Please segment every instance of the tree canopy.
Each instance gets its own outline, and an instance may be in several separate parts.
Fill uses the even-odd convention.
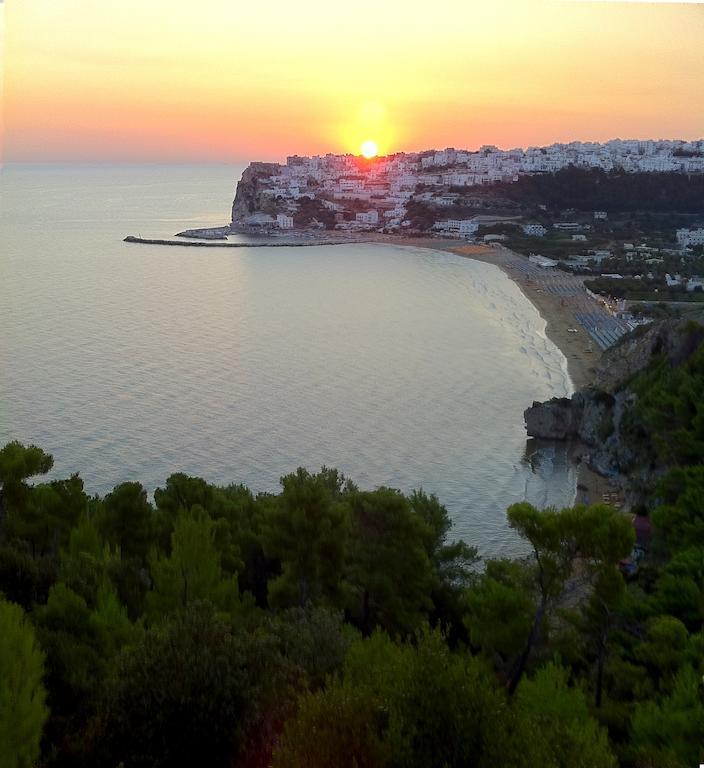
[[[480,768],[498,765],[601,768],[685,768],[702,756],[704,644],[704,567],[701,508],[704,474],[681,452],[648,499],[656,545],[635,576],[625,578],[618,565],[634,544],[630,517],[605,504],[541,510],[521,501],[508,508],[507,522],[527,544],[528,557],[482,561],[471,542],[453,541],[450,517],[439,499],[420,490],[408,494],[386,487],[363,491],[334,469],[300,470],[281,478],[281,492],[255,495],[242,485],[216,486],[178,472],[150,497],[139,481],[123,483],[105,496],[87,497],[80,476],[46,482],[35,479],[52,466],[51,457],[36,447],[12,443],[0,452],[0,591],[0,765],[83,768],[88,765],[265,767]],[[675,387],[676,398],[661,407],[682,415],[677,430],[697,429],[686,421],[692,390],[685,378]],[[649,371],[654,386],[670,373]],[[644,399],[638,407],[659,407]]]

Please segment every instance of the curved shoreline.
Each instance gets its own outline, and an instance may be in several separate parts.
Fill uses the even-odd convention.
[[[566,360],[567,372],[575,391],[591,385],[594,377],[594,367],[600,355],[600,351],[595,349],[590,339],[577,320],[571,307],[556,295],[547,292],[518,269],[517,265],[525,263],[526,259],[503,247],[492,249],[486,253],[472,255],[458,254],[498,266],[518,287],[535,308],[546,323],[545,334],[561,351]],[[578,328],[578,334],[569,333],[568,328]],[[459,251],[449,248],[454,254]]]
[[[562,353],[566,361],[567,374],[575,391],[588,386],[593,382],[594,366],[600,357],[600,350],[596,349],[574,315],[574,309],[569,302],[546,290],[539,282],[526,276],[525,269],[527,259],[500,245],[463,244],[459,241],[428,238],[406,238],[395,236],[377,236],[373,242],[429,249],[453,254],[497,266],[516,284],[523,294],[536,309],[546,324],[545,335]],[[570,275],[567,279],[581,286],[582,278]],[[554,275],[554,271],[545,272],[546,283]],[[578,333],[569,333],[568,328],[578,328]]]
[[[333,239],[316,239],[301,241],[290,239],[278,242],[248,242],[199,241],[191,238],[181,240],[137,237],[131,235],[124,238],[125,243],[181,247],[216,248],[280,248],[346,245],[372,243],[429,249],[453,254],[491,264],[500,268],[518,287],[535,308],[546,323],[545,334],[561,351],[567,362],[567,375],[575,390],[588,386],[593,378],[593,367],[599,355],[576,319],[572,308],[555,294],[544,291],[536,281],[527,277],[524,270],[526,259],[500,245],[495,246],[463,244],[455,240],[440,239],[423,237],[413,238],[375,233],[370,237],[356,236]],[[567,328],[579,328],[578,334],[570,333]],[[573,276],[569,278],[581,284],[582,279]]]
[[[372,237],[355,236],[333,240],[317,239],[300,242],[288,239],[282,242],[231,243],[227,242],[201,242],[191,239],[175,240],[126,237],[124,242],[184,247],[236,248],[282,247],[304,247],[332,245],[379,244],[423,249],[444,252],[494,265],[503,271],[537,311],[545,323],[544,335],[561,351],[565,361],[567,378],[575,391],[588,386],[593,382],[594,366],[599,359],[600,351],[594,347],[574,316],[574,308],[555,294],[541,288],[541,282],[526,276],[525,267],[527,259],[500,245],[474,245],[448,239],[423,237],[413,238],[375,233]],[[575,491],[575,502],[596,503],[601,501],[603,492],[613,490],[607,480],[593,472],[580,460],[583,447],[576,445],[569,450],[577,467],[577,487]],[[578,333],[569,333],[567,328],[579,327]],[[546,281],[550,281],[552,271],[545,274]],[[582,278],[570,278],[580,283]]]
[[[456,241],[425,239],[412,240],[387,236],[376,239],[379,243],[423,248],[457,255],[491,264],[501,269],[517,286],[545,322],[545,335],[561,351],[566,362],[568,378],[575,390],[588,387],[594,380],[594,366],[602,353],[590,343],[587,335],[576,320],[573,307],[555,294],[545,291],[531,279],[527,279],[523,268],[527,259],[501,246],[462,245]],[[617,489],[606,478],[594,472],[582,458],[586,448],[578,442],[568,447],[570,459],[576,467],[576,486],[573,504],[581,503],[588,504],[602,503],[605,494],[612,492]],[[567,328],[576,326],[580,329],[577,334],[568,333]],[[574,279],[581,282],[581,278]]]

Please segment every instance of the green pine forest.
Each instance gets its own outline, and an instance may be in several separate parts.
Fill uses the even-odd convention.
[[[625,577],[618,565],[635,543],[631,517],[607,505],[540,511],[523,502],[508,507],[506,520],[525,542],[525,559],[481,560],[471,542],[456,542],[442,501],[420,490],[407,495],[392,489],[361,490],[334,469],[300,470],[281,479],[280,493],[255,495],[242,485],[216,487],[199,478],[173,473],[151,498],[138,481],[123,483],[102,498],[86,495],[81,477],[45,481],[53,460],[41,448],[12,441],[0,453],[0,768],[39,766],[283,768],[692,768],[704,760],[704,346],[676,368],[659,359],[628,385],[634,393],[630,430],[658,469],[638,511],[652,521],[651,546],[635,574]]]

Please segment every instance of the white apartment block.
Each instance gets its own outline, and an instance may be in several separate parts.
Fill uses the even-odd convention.
[[[433,229],[446,234],[457,235],[461,237],[469,237],[477,232],[479,228],[479,223],[475,218],[462,220],[451,219],[438,221],[433,225]]]
[[[524,233],[530,236],[544,237],[547,232],[546,228],[540,224],[531,223],[522,225],[522,229]]]
[[[374,209],[371,209],[365,212],[357,213],[355,218],[357,222],[372,225],[378,224],[379,218],[378,211]]]
[[[277,214],[276,219],[276,226],[281,229],[292,229],[294,224],[293,217],[285,214]]]
[[[676,233],[676,238],[680,245],[687,246],[691,246],[704,245],[704,228],[690,229],[682,228],[684,229],[678,229]]]
[[[479,223],[474,219],[469,219],[460,221],[459,234],[462,236],[470,236],[474,234],[478,231],[479,227]]]

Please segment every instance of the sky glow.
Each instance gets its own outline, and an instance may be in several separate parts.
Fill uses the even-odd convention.
[[[475,147],[488,143],[505,147],[612,138],[697,138],[704,134],[704,5],[696,4],[611,3],[568,0],[440,0],[434,3],[358,0],[353,7],[321,0],[241,2],[237,0],[207,0],[197,3],[133,0],[6,0],[4,11],[5,160],[220,160],[279,159],[290,153],[359,152],[362,141],[374,140],[380,153],[448,146]]]

